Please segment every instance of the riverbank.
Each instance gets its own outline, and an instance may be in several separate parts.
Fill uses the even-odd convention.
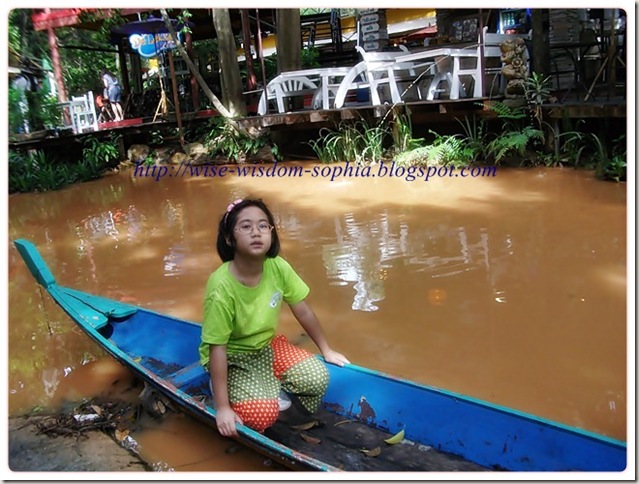
[[[80,472],[91,471],[114,472],[144,472],[149,470],[146,464],[138,457],[118,444],[115,440],[104,432],[99,430],[86,431],[79,436],[73,434],[53,437],[38,432],[38,424],[43,422],[47,417],[42,416],[10,417],[8,428],[8,459],[9,469],[13,472]]]

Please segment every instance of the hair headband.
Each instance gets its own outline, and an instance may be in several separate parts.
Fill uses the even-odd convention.
[[[224,217],[226,222],[227,217],[228,219],[228,214],[231,212],[234,207],[243,201],[242,199],[237,199],[229,204],[227,207],[226,212]]]

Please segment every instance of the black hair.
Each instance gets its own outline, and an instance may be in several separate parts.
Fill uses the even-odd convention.
[[[233,260],[235,255],[235,240],[234,229],[238,215],[244,208],[254,206],[260,209],[266,214],[269,224],[274,227],[271,233],[271,245],[265,256],[274,259],[279,253],[280,247],[280,243],[273,215],[261,199],[253,199],[247,198],[233,206],[231,210],[225,213],[220,220],[219,225],[216,248],[219,255],[223,262]]]

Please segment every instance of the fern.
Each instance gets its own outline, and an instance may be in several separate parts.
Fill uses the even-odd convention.
[[[526,155],[526,150],[529,144],[533,140],[544,141],[544,135],[542,131],[529,126],[517,131],[508,131],[491,141],[487,146],[487,150],[494,158],[496,163],[499,163],[505,156],[515,154],[522,156]]]
[[[501,101],[498,101],[489,106],[489,109],[495,112],[499,118],[516,120],[514,119],[521,119],[526,118],[527,114],[522,108],[518,107],[514,107]]]

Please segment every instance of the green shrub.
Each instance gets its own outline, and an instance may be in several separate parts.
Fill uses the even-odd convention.
[[[241,162],[245,158],[257,155],[262,148],[271,145],[271,153],[277,160],[279,157],[279,150],[277,146],[272,144],[267,136],[261,136],[257,138],[253,138],[237,130],[233,125],[222,118],[211,118],[210,125],[210,132],[204,137],[204,142],[208,145],[209,151],[212,155],[221,155],[235,162]]]
[[[384,142],[389,133],[387,128],[381,123],[371,127],[364,119],[353,122],[349,121],[341,121],[335,129],[321,128],[319,139],[310,141],[309,144],[320,160],[325,163],[344,161],[367,163],[379,161],[384,157]]]

